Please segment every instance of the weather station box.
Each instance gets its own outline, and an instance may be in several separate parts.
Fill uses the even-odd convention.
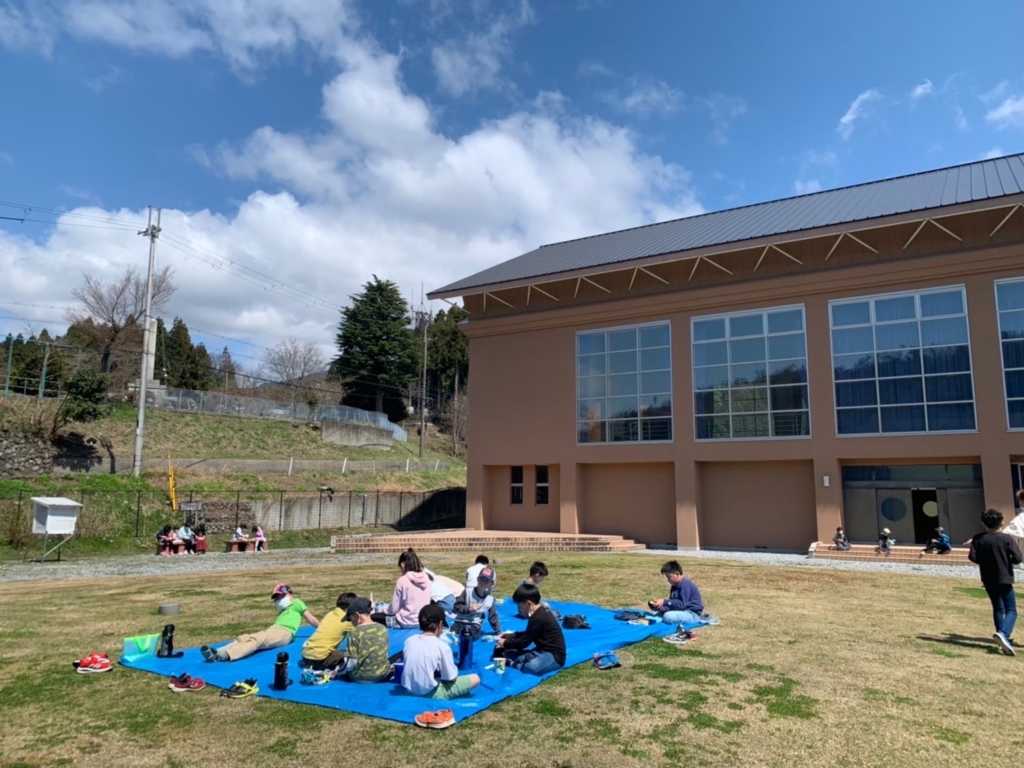
[[[78,516],[83,505],[70,499],[61,497],[34,497],[30,499],[34,505],[33,526],[32,530],[33,534],[39,534],[65,536],[75,535]]]

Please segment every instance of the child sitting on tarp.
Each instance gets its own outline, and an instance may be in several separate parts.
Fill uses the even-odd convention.
[[[536,585],[525,583],[518,586],[512,598],[519,608],[521,614],[526,614],[529,618],[525,631],[502,635],[496,642],[496,648],[503,651],[526,651],[512,660],[512,666],[527,674],[540,676],[562,668],[566,660],[566,647],[563,633],[558,621],[547,606],[542,604],[540,592]]]
[[[315,627],[319,627],[319,621],[307,608],[304,602],[294,597],[291,588],[284,584],[278,584],[274,589],[271,597],[278,612],[278,617],[274,624],[267,629],[253,634],[241,635],[234,641],[223,647],[214,649],[204,644],[200,649],[202,656],[207,662],[222,661],[235,661],[249,656],[258,651],[280,647],[290,644],[304,619]]]
[[[935,528],[935,537],[929,540],[928,545],[922,550],[922,554],[931,554],[933,551],[939,554],[946,554],[952,551],[950,536],[944,532],[944,528],[940,526]]]
[[[660,571],[670,585],[670,598],[653,600],[648,603],[650,609],[659,612],[664,623],[673,624],[701,623],[704,610],[704,606],[700,592],[692,581],[684,577],[681,565],[675,560],[664,563]]]
[[[528,577],[522,580],[519,584],[531,584],[539,588],[541,584],[549,574],[548,568],[545,563],[538,561],[531,565]],[[528,616],[524,611],[524,607],[520,606],[519,618],[528,618]]]
[[[336,668],[348,655],[337,650],[354,628],[347,614],[349,607],[358,596],[354,593],[341,593],[336,602],[336,607],[325,615],[314,632],[305,642],[302,649],[302,658],[311,668],[319,670]]]
[[[485,568],[489,567],[490,563],[489,558],[485,555],[478,555],[475,559],[474,565],[467,569],[466,574],[466,592],[470,591],[477,586],[477,578],[480,572]]]
[[[372,614],[372,620],[393,629],[412,629],[418,627],[418,618],[421,608],[431,603],[431,581],[425,572],[421,561],[413,549],[409,548],[399,556],[398,565],[402,575],[397,581],[391,604],[386,611]]]
[[[457,596],[455,591],[452,585],[456,583],[444,576],[440,576],[429,569],[424,568],[424,572],[431,581],[431,601],[435,604],[440,605],[448,613],[453,612]],[[461,588],[458,594],[462,594]]]
[[[430,604],[421,609],[418,618],[418,623],[422,633],[408,638],[404,644],[403,651],[404,667],[401,678],[401,685],[410,693],[417,696],[446,700],[466,696],[481,683],[479,676],[472,674],[459,676],[450,645],[440,637],[448,626],[444,611],[439,605]]]
[[[388,650],[388,631],[386,627],[371,620],[372,606],[369,599],[356,597],[350,604],[344,620],[354,627],[348,637],[347,649],[343,657],[337,665],[335,675],[356,683],[370,683],[385,681],[391,676],[392,670]]]
[[[492,593],[497,575],[491,567],[485,567],[478,573],[476,586],[462,594],[455,603],[454,610],[456,618],[453,630],[456,634],[460,634],[468,627],[473,641],[481,637],[483,621],[486,615],[494,634],[501,633],[501,624]]]

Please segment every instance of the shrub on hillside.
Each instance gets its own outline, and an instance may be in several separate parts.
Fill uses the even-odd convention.
[[[106,405],[108,382],[104,375],[93,371],[80,371],[68,379],[65,384],[65,395],[55,420],[55,428],[74,422],[81,423],[95,421],[103,417],[108,409]]]

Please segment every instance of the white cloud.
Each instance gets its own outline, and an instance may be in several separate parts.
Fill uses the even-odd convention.
[[[527,0],[521,0],[515,13],[503,13],[491,22],[485,31],[471,33],[462,39],[452,39],[434,47],[431,52],[431,58],[438,81],[442,89],[452,95],[459,96],[481,89],[494,88],[500,84],[499,76],[503,65],[511,55],[513,47],[512,37],[514,33],[534,20],[533,8]]]
[[[726,145],[728,141],[728,131],[734,121],[748,112],[748,107],[746,101],[739,97],[732,97],[717,93],[699,100],[702,105],[707,109],[713,125],[712,137],[719,145]]]
[[[578,67],[578,74],[585,77],[593,76],[608,77],[614,76],[615,72],[609,67],[597,61],[590,60],[579,63]]]
[[[1009,82],[1005,80],[999,83],[991,89],[980,96],[980,100],[987,105],[991,105],[1005,98],[1009,90]]]
[[[794,182],[794,187],[797,195],[802,195],[814,193],[821,190],[822,186],[817,179],[804,180],[798,180]]]
[[[1014,128],[1024,128],[1024,94],[1014,96],[1007,96],[1000,105],[987,112],[985,116],[986,120],[996,125],[997,129]]]
[[[981,158],[983,160],[988,160],[997,158],[1005,156],[1005,152],[1001,147],[996,146],[987,151]]]
[[[655,79],[632,79],[628,91],[610,90],[601,95],[606,102],[622,113],[645,117],[672,114],[683,107],[684,93],[664,81]]]
[[[37,3],[31,8],[18,8],[12,3],[4,2],[0,7],[0,45],[14,51],[35,50],[47,56],[51,55],[57,36],[57,30],[52,17],[54,13],[53,9]]]
[[[959,104],[954,104],[954,122],[956,129],[962,132],[967,132],[970,128],[970,126],[966,116]]]
[[[874,89],[869,89],[860,93],[854,100],[844,115],[840,119],[836,128],[843,140],[848,140],[853,133],[856,123],[867,115],[871,103],[882,98],[880,92]]]
[[[801,158],[802,167],[816,165],[829,168],[837,167],[839,159],[837,153],[831,149],[821,150],[816,150],[812,149],[804,152]]]
[[[911,102],[913,103],[928,95],[933,95],[935,91],[934,85],[930,79],[926,79],[914,87],[911,92],[910,95]]]
[[[104,74],[86,80],[86,86],[95,92],[99,93],[119,81],[123,73],[120,68],[111,66]]]
[[[96,198],[90,191],[63,184],[58,185],[59,192],[66,197],[82,200],[92,203],[96,203]]]

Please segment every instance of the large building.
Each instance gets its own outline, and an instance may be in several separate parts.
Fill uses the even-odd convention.
[[[432,298],[462,298],[470,317],[462,326],[469,339],[471,366],[467,526],[472,528],[624,535],[644,543],[699,547],[805,549],[815,540],[828,541],[841,523],[853,541],[873,541],[884,526],[901,542],[924,542],[941,523],[958,544],[976,532],[985,506],[1013,513],[1013,492],[1024,483],[1024,155],[1016,155],[548,245],[435,291]]]

